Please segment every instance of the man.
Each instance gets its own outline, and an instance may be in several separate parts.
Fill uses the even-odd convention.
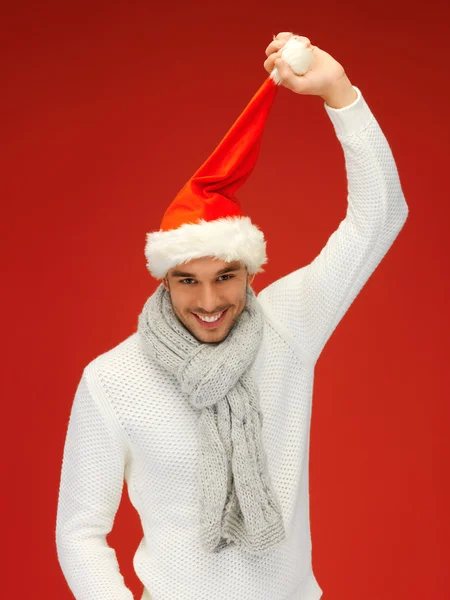
[[[85,368],[75,396],[65,444],[59,498],[56,535],[58,557],[67,582],[77,600],[130,600],[133,596],[124,583],[115,554],[106,541],[120,501],[124,478],[133,504],[141,518],[144,535],[134,557],[134,568],[144,587],[142,600],[318,600],[323,593],[313,573],[309,515],[308,465],[314,367],[327,340],[404,225],[408,212],[390,147],[359,89],[350,83],[340,63],[302,37],[315,59],[309,72],[297,76],[281,57],[292,34],[283,31],[267,46],[264,67],[271,74],[211,156],[181,190],[164,215],[160,230],[147,235],[146,256],[150,273],[163,282],[147,300],[138,319],[138,330],[116,347],[96,358]],[[266,260],[264,234],[244,214],[234,193],[248,177],[256,161],[264,124],[277,89],[273,77],[275,66],[283,86],[299,94],[319,95],[344,151],[348,181],[348,213],[313,262],[270,284],[256,297],[250,285]]]

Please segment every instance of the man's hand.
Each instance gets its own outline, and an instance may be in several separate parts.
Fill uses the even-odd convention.
[[[357,96],[341,64],[334,59],[330,54],[313,45],[307,37],[298,36],[305,42],[306,46],[311,48],[313,53],[313,63],[310,70],[303,75],[296,75],[292,70],[281,58],[281,50],[292,34],[291,32],[280,32],[267,47],[265,52],[267,57],[264,63],[264,67],[269,75],[276,66],[282,80],[280,84],[298,94],[315,95],[320,96],[326,103],[335,108],[341,107],[349,104],[355,100]]]

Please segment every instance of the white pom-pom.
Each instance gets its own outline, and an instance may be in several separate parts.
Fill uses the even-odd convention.
[[[311,68],[313,61],[313,51],[311,47],[306,46],[305,42],[299,36],[293,35],[292,36],[283,47],[281,51],[281,55],[283,59],[290,67],[296,75],[303,75]],[[277,67],[275,67],[270,75],[276,84],[280,84],[281,80]]]

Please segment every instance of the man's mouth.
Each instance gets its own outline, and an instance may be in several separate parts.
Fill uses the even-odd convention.
[[[201,325],[206,328],[213,328],[219,325],[224,319],[228,309],[227,309],[215,315],[211,316],[203,315],[199,315],[195,313],[192,313],[196,318]]]

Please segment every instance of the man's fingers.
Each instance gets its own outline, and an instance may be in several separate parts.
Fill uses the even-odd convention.
[[[270,73],[271,73],[275,65],[276,64],[274,64],[277,59],[281,57],[281,50],[273,53],[265,60],[264,64],[264,68]]]
[[[291,32],[281,32],[276,35],[272,41],[267,47],[265,51],[267,58],[264,63],[264,68],[270,74],[276,66],[285,86],[288,87],[295,84],[297,80],[295,75],[291,68],[285,63],[277,66],[274,62],[281,58],[282,50],[286,43],[294,34]],[[310,40],[305,36],[299,36],[295,36],[307,46],[314,48],[311,44]]]
[[[299,39],[297,40],[304,42],[306,46],[310,46],[311,42],[310,42],[309,38],[308,38],[304,36],[295,36]]]
[[[269,57],[272,53],[276,52],[282,48],[285,45],[286,41],[282,40],[273,40],[267,47],[265,51],[266,56]]]
[[[274,36],[274,40],[282,40],[285,42],[294,34],[291,32],[281,32]]]
[[[292,34],[287,37],[280,37],[282,38],[275,37],[273,41],[268,45],[265,51],[266,56],[269,57],[272,53],[277,51],[281,49],[286,43],[290,38]],[[312,45],[308,37],[302,36],[297,36],[298,40],[303,42],[307,47]],[[285,32],[282,33],[277,35],[284,36]]]
[[[287,63],[283,60],[277,58],[274,65],[277,69],[280,77],[284,86],[290,89],[295,85],[297,77]]]
[[[272,41],[267,47],[265,51],[266,55],[267,56],[283,47],[287,41],[293,34],[290,32],[281,32],[273,37]]]

